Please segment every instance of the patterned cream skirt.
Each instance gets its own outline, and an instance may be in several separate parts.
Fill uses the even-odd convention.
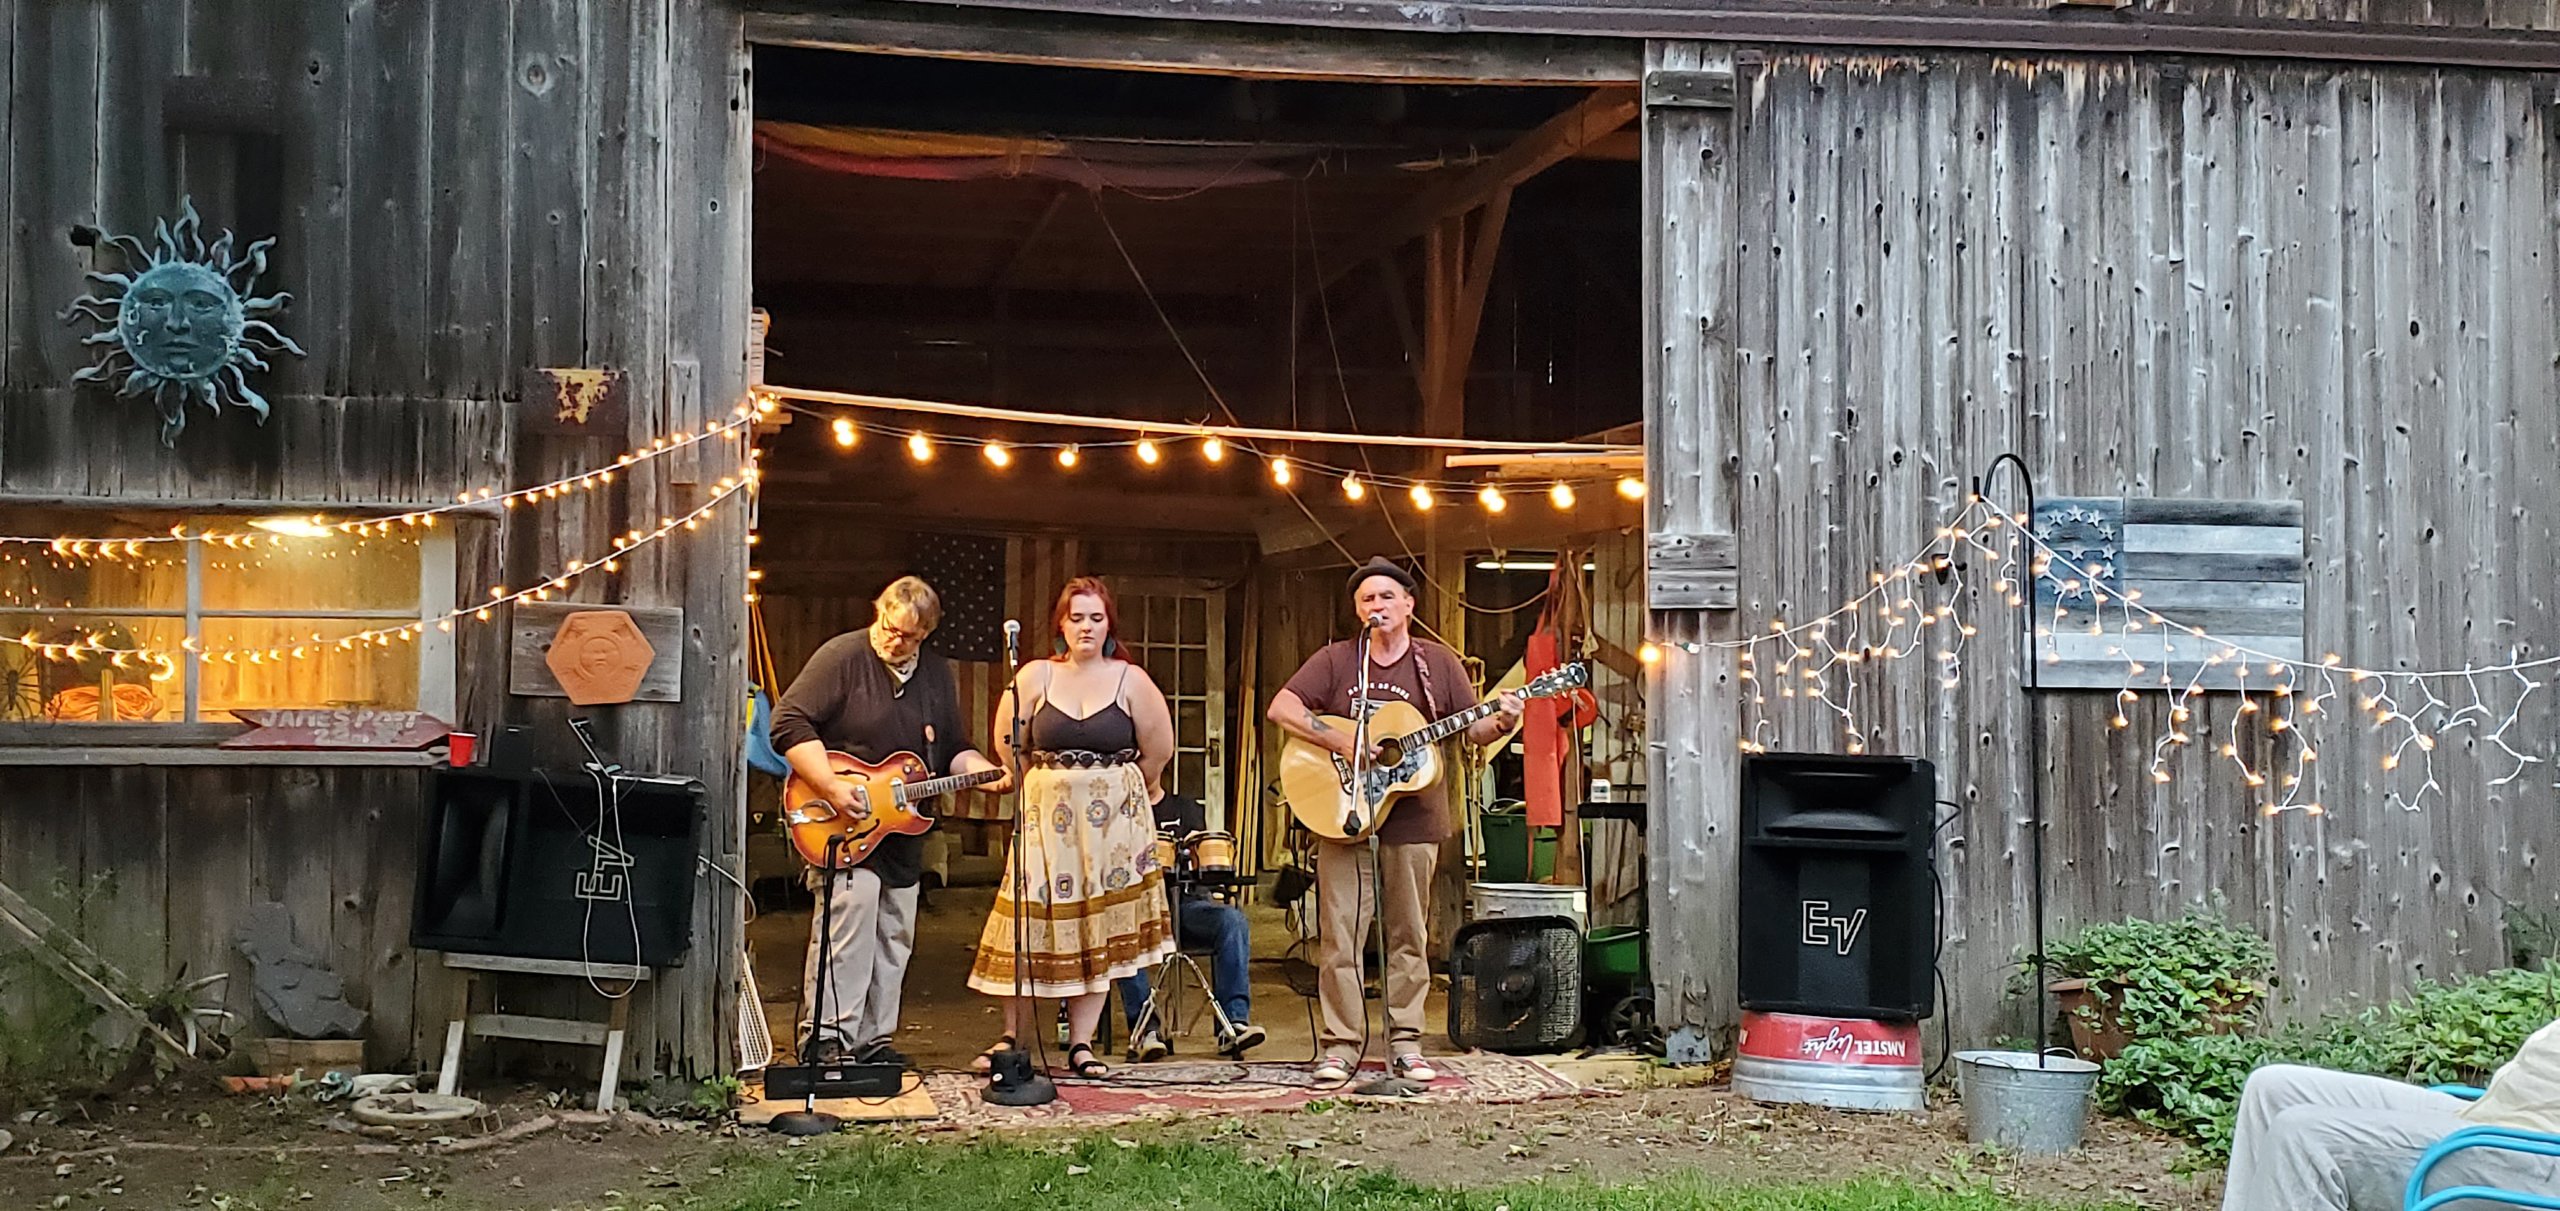
[[[1108,992],[1113,982],[1155,965],[1175,949],[1166,887],[1154,848],[1155,830],[1143,776],[1133,764],[1092,768],[1032,768],[1025,772],[1022,821],[1008,854],[993,911],[983,931],[969,980],[972,989],[1006,997],[1015,993],[1017,909],[1014,860],[1022,861],[1028,902],[1024,931],[1028,958],[1025,991],[1035,997],[1065,997]]]

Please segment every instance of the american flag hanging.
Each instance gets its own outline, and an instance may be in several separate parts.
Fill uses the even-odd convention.
[[[1002,622],[1005,599],[1005,541],[999,538],[965,535],[919,533],[913,537],[909,561],[914,572],[932,586],[940,597],[944,617],[927,645],[953,661],[1000,661],[1003,656]]]
[[[2207,690],[2271,689],[2283,678],[2240,652],[2299,661],[2305,652],[2303,509],[2299,501],[2071,497],[2039,502],[2034,532],[2057,559],[2037,580],[2035,634],[2028,640],[2039,687],[2178,691],[2190,685]],[[2158,624],[2146,610],[2167,618],[2172,625]]]

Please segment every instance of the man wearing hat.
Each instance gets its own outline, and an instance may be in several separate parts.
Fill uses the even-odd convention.
[[[1395,804],[1376,831],[1377,865],[1372,868],[1368,843],[1319,841],[1316,847],[1322,943],[1318,987],[1322,1022],[1317,1080],[1346,1082],[1360,1059],[1366,1030],[1360,954],[1382,884],[1385,930],[1384,1007],[1392,1068],[1396,1075],[1426,1082],[1436,1077],[1422,1053],[1425,1002],[1429,988],[1428,909],[1439,846],[1454,831],[1446,777]],[[1369,704],[1397,701],[1414,705],[1426,719],[1438,720],[1473,705],[1473,685],[1458,654],[1443,644],[1411,634],[1417,582],[1409,572],[1382,557],[1374,557],[1351,573],[1349,587],[1355,614],[1369,634],[1369,664],[1362,670],[1359,639],[1335,641],[1315,653],[1275,696],[1267,717],[1291,736],[1349,759],[1355,748],[1351,730],[1323,722],[1320,716],[1352,717],[1363,683]],[[1495,743],[1518,726],[1523,708],[1518,696],[1499,694],[1499,713],[1464,730],[1464,740],[1477,746]]]

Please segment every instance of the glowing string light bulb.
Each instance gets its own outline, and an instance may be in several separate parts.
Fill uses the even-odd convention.
[[[1159,449],[1151,439],[1141,439],[1136,446],[1136,455],[1142,463],[1151,467],[1159,463],[1161,456]]]
[[[1342,482],[1342,489],[1347,499],[1354,502],[1362,501],[1366,494],[1366,488],[1358,478],[1356,474],[1346,474]]]
[[[1645,481],[1636,477],[1623,477],[1617,481],[1616,487],[1619,495],[1629,500],[1643,500],[1647,492]]]
[[[1057,462],[1063,468],[1073,469],[1080,460],[1080,453],[1077,447],[1073,445],[1068,445],[1060,449],[1057,453]]]
[[[1479,501],[1489,513],[1502,513],[1508,505],[1503,494],[1494,486],[1486,485],[1478,494]]]
[[[1203,456],[1212,464],[1222,463],[1226,453],[1226,446],[1222,439],[1213,435],[1205,439],[1202,446]]]
[[[1409,491],[1410,500],[1418,510],[1431,510],[1436,502],[1427,484],[1415,483]]]
[[[1270,460],[1270,471],[1275,484],[1285,488],[1291,484],[1293,475],[1289,460],[1284,457],[1275,457]]]
[[[855,447],[859,440],[859,432],[852,420],[840,417],[834,420],[832,426],[834,440],[841,448],[850,449]]]
[[[1548,496],[1554,508],[1567,511],[1576,505],[1576,497],[1574,491],[1568,483],[1557,482],[1549,489]]]
[[[912,432],[907,440],[908,453],[913,460],[919,463],[928,463],[934,458],[934,448],[929,438],[922,431]]]
[[[982,447],[982,455],[990,464],[999,469],[1007,467],[1012,463],[1012,456],[1009,450],[999,443],[989,442]]]

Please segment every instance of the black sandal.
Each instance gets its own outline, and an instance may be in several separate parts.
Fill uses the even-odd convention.
[[[1089,1043],[1075,1043],[1070,1048],[1068,1055],[1068,1068],[1078,1079],[1097,1080],[1108,1075],[1112,1069],[1097,1058],[1094,1047]]]
[[[1001,1053],[1017,1049],[1018,1045],[1016,1038],[1010,1034],[1001,1035],[997,1042],[977,1055],[971,1062],[972,1071],[983,1074],[991,1072],[995,1057]]]

